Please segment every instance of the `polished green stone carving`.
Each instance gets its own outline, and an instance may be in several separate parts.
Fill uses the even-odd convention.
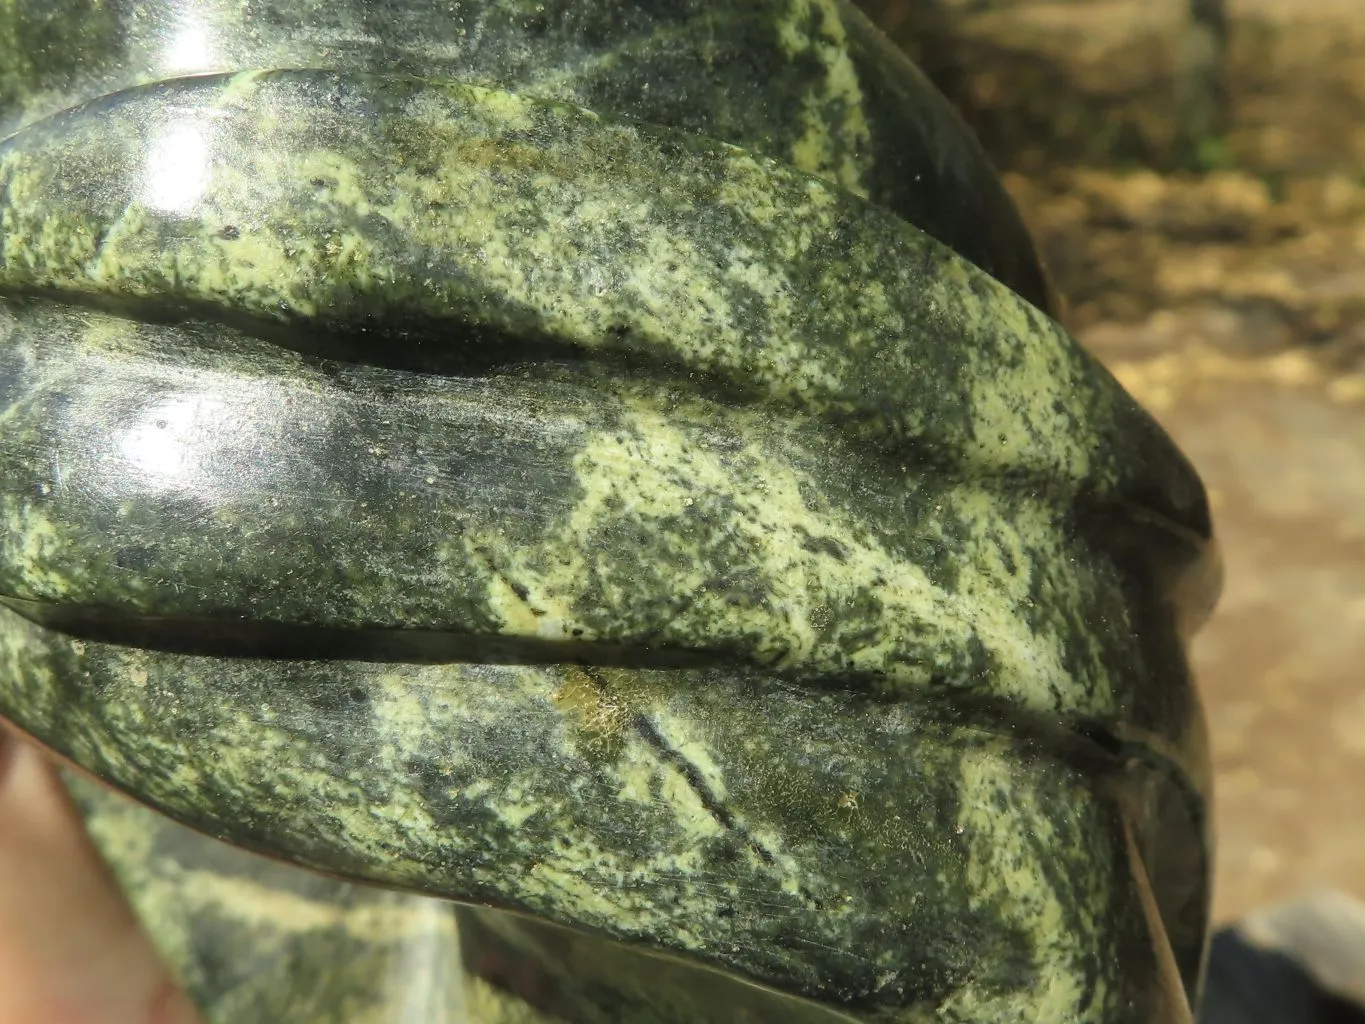
[[[204,838],[85,779],[73,776],[67,781],[85,816],[88,829],[179,979],[210,1020],[324,1024],[392,1024],[405,1021],[460,1024],[476,1009],[483,1018],[498,995],[486,987],[471,989],[459,972],[457,925],[450,906],[441,902],[337,881],[271,861]]]
[[[1180,1021],[1198,985],[1207,908],[1204,739],[1182,647],[1217,589],[1207,505],[1198,479],[1165,435],[1058,325],[1032,248],[990,170],[942,102],[852,9],[838,2],[519,3],[97,2],[8,0],[0,11],[0,226],[0,713],[86,770],[194,829],[328,874],[457,901],[464,982],[486,1020],[653,1021]],[[190,870],[229,875],[235,868],[104,842],[156,934],[193,982],[196,956],[232,957],[230,937],[185,946],[158,890]],[[307,895],[342,921],[373,895]],[[218,1020],[234,1019],[229,996],[190,984]],[[385,957],[386,934],[353,957],[356,979]],[[88,797],[96,838],[125,813]],[[240,873],[243,890],[323,884]],[[64,60],[23,60],[43,38]]]

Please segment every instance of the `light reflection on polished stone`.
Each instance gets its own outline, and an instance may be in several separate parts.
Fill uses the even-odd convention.
[[[202,16],[200,3],[194,3],[185,7],[168,37],[161,64],[168,73],[181,74],[207,71],[214,67],[214,51],[208,26]]]
[[[162,130],[149,150],[143,189],[144,202],[151,208],[173,214],[187,214],[192,211],[208,187],[212,173],[212,150],[209,126],[199,120],[173,119]]]

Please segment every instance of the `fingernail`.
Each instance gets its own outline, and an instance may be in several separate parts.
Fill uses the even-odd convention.
[[[148,1017],[148,1024],[202,1024],[202,1018],[194,1005],[174,981],[168,978],[153,1001]]]
[[[11,767],[17,754],[19,741],[7,724],[0,720],[0,787],[3,787],[7,779],[8,771]]]

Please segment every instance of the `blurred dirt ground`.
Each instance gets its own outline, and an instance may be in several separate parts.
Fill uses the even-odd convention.
[[[1199,468],[1211,492],[1227,570],[1224,600],[1192,651],[1208,713],[1216,775],[1217,870],[1215,915],[1221,922],[1331,886],[1365,898],[1365,2],[1354,0],[864,0],[863,5],[954,99],[1002,168],[1068,304],[1066,323],[1160,419]]]
[[[1217,868],[1216,916],[1223,921],[1327,885],[1365,897],[1365,475],[1365,203],[1365,190],[1333,178],[1271,201],[1260,180],[1230,173],[1204,179],[1093,172],[1052,192],[1018,179],[1011,182],[1046,249],[1056,250],[1062,287],[1075,297],[1073,331],[1164,424],[1196,465],[1209,488],[1226,565],[1225,591],[1218,611],[1192,652],[1209,719],[1216,777]],[[1068,270],[1059,266],[1081,252],[1087,257]]]

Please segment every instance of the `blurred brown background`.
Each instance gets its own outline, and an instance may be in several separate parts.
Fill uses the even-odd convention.
[[[1221,609],[1194,648],[1212,736],[1217,788],[1218,869],[1215,914],[1220,921],[1328,886],[1365,898],[1365,436],[1365,0],[860,0],[864,9],[910,52],[962,111],[1004,173],[1069,304],[1067,324],[1160,419],[1198,466],[1211,490],[1228,573]]]

